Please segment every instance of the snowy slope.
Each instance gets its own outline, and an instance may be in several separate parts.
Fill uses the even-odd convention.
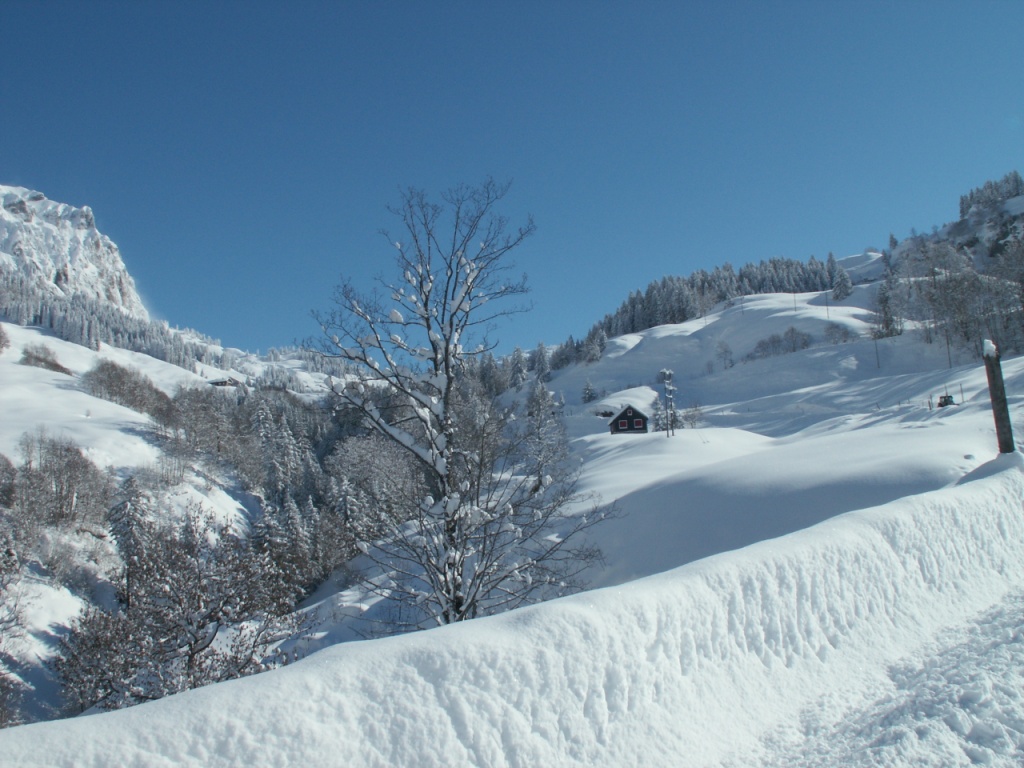
[[[14,461],[18,460],[18,441],[23,434],[42,428],[52,435],[70,438],[84,449],[90,459],[99,466],[118,469],[143,466],[154,463],[159,455],[158,449],[141,435],[151,420],[138,412],[91,396],[78,387],[75,378],[59,373],[18,364],[25,345],[44,345],[53,351],[58,361],[76,375],[84,374],[101,358],[138,369],[169,394],[173,394],[179,385],[202,383],[201,378],[184,370],[144,355],[104,346],[99,352],[5,322],[4,329],[12,345],[0,355],[0,409],[4,414],[4,425],[0,432],[0,453]]]
[[[119,308],[137,318],[148,319],[148,313],[136,291],[134,281],[127,271],[117,247],[111,240],[96,229],[94,215],[88,206],[79,208],[47,199],[42,193],[20,187],[0,185],[0,265],[13,269],[44,291],[69,297],[74,294],[81,294]]]
[[[867,338],[875,286],[861,285],[842,303],[818,293],[748,296],[699,319],[611,340],[600,362],[557,371],[550,384],[564,399],[574,449],[583,462],[582,487],[618,504],[621,515],[593,532],[606,558],[590,575],[596,591],[491,619],[394,639],[332,645],[285,669],[184,694],[126,711],[0,731],[0,764],[25,765],[757,765],[1019,765],[1024,755],[1024,702],[1012,686],[1024,668],[1024,638],[1018,631],[1024,588],[1024,522],[1020,515],[1024,468],[1018,456],[997,457],[983,368],[969,353],[915,343],[910,335],[876,343]],[[83,393],[74,377],[16,364],[26,343],[45,343],[76,376],[104,357],[138,368],[167,392],[203,378],[143,356],[103,346],[98,353],[5,323],[12,347],[0,354],[0,452],[17,461],[19,435],[40,427],[80,443],[93,461],[119,475],[160,460],[144,416]],[[28,265],[54,287],[69,275],[103,293],[119,282],[73,265],[119,263],[85,210],[60,206],[21,188],[1,188],[0,261]],[[647,411],[657,396],[657,373],[674,369],[677,407],[702,406],[701,426],[675,435],[608,435],[606,412],[630,403]],[[44,655],[80,603],[68,593],[36,585],[25,654]],[[318,594],[321,623],[309,649],[356,636],[350,616],[366,609],[367,594],[328,585]],[[809,349],[766,359],[745,360],[760,340],[792,327],[814,337]],[[229,488],[197,479],[190,491],[226,515],[242,513]],[[1024,359],[1003,361],[1014,414],[1021,408]],[[878,272],[878,254],[863,254],[845,265],[862,280]],[[235,371],[257,376],[266,364],[237,354]],[[312,389],[321,383],[293,361],[282,364]],[[584,404],[580,394],[588,381],[605,391],[597,402]],[[829,328],[847,329],[849,343],[823,343]],[[934,409],[937,394],[954,394],[956,408]],[[132,292],[121,282],[121,304],[132,312]],[[209,379],[230,373],[206,366],[199,372]]]
[[[136,472],[156,469],[162,454],[149,417],[128,408],[90,395],[80,386],[79,377],[103,358],[139,371],[170,396],[181,386],[207,386],[200,376],[142,354],[101,345],[99,352],[55,338],[36,329],[1,323],[11,345],[0,353],[0,454],[17,464],[23,460],[19,444],[23,435],[36,435],[41,429],[50,437],[72,440],[95,465],[110,472],[119,481]],[[84,605],[82,599],[33,570],[21,585],[26,635],[8,639],[5,649],[14,655],[16,672],[35,689],[26,699],[26,715],[34,719],[50,718],[60,699],[54,682],[42,667],[53,655],[61,634]],[[190,503],[200,503],[223,521],[240,519],[247,514],[243,502],[247,501],[229,479],[188,473],[184,483],[173,488],[170,496],[161,500],[163,514],[182,514]],[[19,364],[27,345],[46,346],[71,375]],[[94,557],[104,557],[103,545],[98,545]],[[61,542],[61,546],[80,546],[77,542]]]
[[[844,344],[822,344],[823,329],[829,322],[846,324],[854,333],[863,333],[869,287],[859,286],[856,294],[838,307],[826,305],[821,294],[755,296],[703,319],[611,340],[608,353],[599,362],[559,372],[550,384],[565,397],[578,453],[584,458],[584,483],[592,490],[617,501],[624,514],[595,533],[607,557],[603,568],[591,576],[596,585],[613,585],[796,530],[840,514],[946,486],[978,466],[993,454],[992,420],[983,365],[960,354],[965,364],[949,369],[945,348],[917,343],[911,335],[878,343],[863,338]],[[657,394],[656,373],[665,367],[675,370],[676,406],[699,402],[705,414],[699,430],[679,430],[671,440],[662,435],[608,435],[607,418],[594,415],[630,404],[648,410]],[[793,325],[819,339],[806,350],[708,371],[705,364],[720,339],[726,339],[740,361],[759,339]],[[1021,360],[1008,360],[1004,365],[1011,401],[1019,406],[1024,367]],[[579,396],[587,379],[618,391],[585,406]],[[955,393],[957,408],[935,409],[938,394]]]
[[[335,646],[281,671],[210,687],[114,714],[15,728],[0,734],[0,748],[12,765],[148,765],[405,765],[730,765],[781,764],[803,746],[810,764],[868,764],[863,753],[847,750],[865,738],[862,732],[846,733],[846,741],[826,742],[821,729],[845,722],[850,713],[880,711],[867,727],[885,736],[890,711],[903,715],[905,728],[871,744],[870,765],[964,764],[969,753],[998,765],[1019,765],[1024,707],[1019,699],[998,713],[980,706],[993,679],[982,680],[973,694],[918,712],[899,699],[908,663],[926,652],[945,658],[960,646],[936,647],[943,628],[969,622],[987,609],[1000,617],[1019,606],[1024,589],[1024,525],[1019,500],[1024,492],[1024,464],[1013,455],[989,462],[953,487],[830,520],[816,527],[616,588],[600,590],[491,619],[402,637]],[[1024,649],[999,630],[1019,670]]]
[[[838,308],[815,294],[753,297],[701,320],[614,340],[600,363],[559,372],[551,385],[565,395],[575,450],[584,460],[583,486],[619,503],[623,515],[595,531],[607,562],[591,576],[602,589],[491,619],[399,638],[333,645],[281,670],[114,713],[0,731],[1,752],[16,765],[625,765],[956,765],[972,761],[1017,766],[1024,755],[1024,701],[1011,685],[1024,667],[1024,639],[1017,630],[1024,593],[1024,466],[1018,456],[997,457],[982,367],[966,358],[950,369],[944,349],[920,348],[903,339],[879,345],[865,339],[707,371],[718,339],[727,338],[739,361],[760,337],[793,325],[817,336],[828,321],[864,330],[866,286]],[[658,369],[674,367],[683,405],[697,398],[706,412],[701,428],[665,435],[612,436],[594,411],[629,401],[648,408]],[[326,596],[323,637],[352,637],[344,614],[366,597],[353,592]],[[1003,363],[1014,411],[1019,409],[1024,360]],[[610,390],[605,399],[584,406],[578,394],[587,378]],[[58,356],[71,368],[89,367],[72,349],[58,348]],[[948,389],[960,405],[939,410],[928,403]],[[54,419],[81,420],[78,406]],[[11,329],[16,344],[34,331]],[[103,439],[85,436],[99,453]]]

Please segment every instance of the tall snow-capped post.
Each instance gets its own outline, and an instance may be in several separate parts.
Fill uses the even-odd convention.
[[[999,448],[1000,453],[1011,453],[1015,451],[1011,422],[998,350],[991,340],[985,339],[983,353]]]
[[[664,386],[665,400],[665,429],[667,438],[673,436],[675,431],[676,411],[674,403],[674,395],[676,388],[673,383],[673,371],[669,369],[664,369],[659,373]]]

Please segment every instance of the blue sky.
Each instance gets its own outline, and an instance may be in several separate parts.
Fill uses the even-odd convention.
[[[515,222],[533,214],[538,231],[515,256],[516,265],[529,276],[534,308],[499,329],[502,349],[557,343],[588,328],[637,289],[662,276],[775,257],[844,256],[955,219],[961,193],[1024,165],[1024,67],[1019,56],[1024,3],[1013,0],[875,2],[871,0],[643,2],[217,2],[2,0],[3,68],[0,78],[0,182],[36,188],[54,200],[93,207],[100,229],[116,242],[153,313],[251,351],[289,344],[316,332],[308,313],[329,307],[331,290],[343,273],[369,288],[374,275],[388,274],[393,254],[377,231],[394,225],[386,209],[408,185],[434,192],[490,176],[514,181],[502,208]]]

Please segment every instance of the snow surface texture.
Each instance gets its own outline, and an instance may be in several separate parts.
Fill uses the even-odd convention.
[[[126,269],[116,245],[96,229],[94,215],[89,207],[78,208],[49,200],[41,193],[23,188],[0,185],[0,265],[11,267],[48,292],[61,294],[67,297],[77,293],[115,306],[138,318],[148,319],[148,314]]]
[[[84,448],[87,456],[100,467],[117,469],[145,466],[156,462],[159,452],[155,445],[143,437],[151,422],[148,417],[129,409],[88,395],[78,384],[76,377],[88,371],[102,358],[139,370],[171,396],[180,385],[205,384],[200,377],[147,356],[103,345],[100,352],[5,322],[3,327],[12,344],[0,354],[0,408],[4,421],[0,434],[0,452],[15,462],[20,460],[18,442],[22,435],[43,428],[53,437],[69,438]],[[71,371],[74,376],[17,364],[26,345],[43,345],[53,352],[59,363]]]
[[[706,370],[720,341],[728,341],[738,362],[759,339],[793,325],[819,338],[829,321],[863,335],[872,288],[860,286],[839,306],[816,294],[753,296],[701,319],[613,340],[601,362],[557,372],[551,386],[565,396],[574,449],[584,460],[583,487],[618,501],[625,515],[594,532],[608,559],[592,580],[606,588],[490,619],[394,639],[334,644],[283,670],[199,690],[125,711],[0,731],[0,765],[325,765],[379,766],[518,765],[787,766],[1020,765],[1024,760],[1021,605],[1024,600],[1024,468],[1018,455],[997,457],[983,366],[966,354],[947,369],[946,350],[902,339],[817,346],[790,355]],[[96,353],[6,325],[13,345],[0,356],[4,413],[18,415],[0,431],[0,453],[15,450],[17,436],[39,420],[80,442],[98,463],[116,469],[153,461],[155,447],[139,437],[144,421],[135,413],[87,397],[69,376],[15,365],[23,344],[43,340],[75,374],[91,368]],[[677,406],[703,403],[702,427],[665,435],[610,436],[599,412],[626,404],[649,408],[655,374],[664,367],[676,369]],[[354,636],[347,615],[367,609],[365,593],[325,589],[320,607],[332,609],[318,633],[324,644]],[[39,608],[37,623],[57,633],[78,599],[64,594]],[[169,391],[186,373],[141,357],[132,362]],[[1003,361],[1012,409],[1020,410],[1024,359]],[[585,406],[578,397],[588,377],[611,394]],[[928,398],[945,391],[958,395],[956,408],[932,409]]]
[[[836,764],[837,738],[850,748],[847,765],[955,765],[974,760],[1017,766],[1024,755],[1024,706],[1012,684],[1024,661],[1019,625],[1024,563],[1024,465],[1017,454],[995,459],[959,485],[827,521],[816,527],[616,588],[600,590],[491,619],[397,638],[333,646],[283,670],[211,687],[113,714],[21,727],[0,733],[0,748],[7,764],[28,766],[333,765],[369,766],[710,765],[788,764],[789,756],[816,765],[815,749],[824,747],[823,763]],[[958,679],[957,654],[986,653],[999,662],[990,677]],[[974,619],[984,605],[992,618],[976,625],[983,638],[969,646],[939,630]],[[937,640],[946,642],[924,670],[905,660]],[[918,676],[926,688],[928,707],[907,707],[906,692]],[[1000,667],[1012,671],[1009,681],[997,677]]]

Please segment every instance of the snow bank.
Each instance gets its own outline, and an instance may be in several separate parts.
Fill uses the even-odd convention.
[[[283,670],[207,688],[117,713],[21,727],[0,733],[0,751],[6,763],[26,766],[333,765],[361,766],[750,765],[768,756],[766,744],[798,743],[802,711],[814,711],[821,722],[835,722],[848,707],[878,699],[893,687],[885,668],[917,650],[944,627],[963,622],[1024,585],[1024,462],[1010,454],[982,467],[959,485],[833,519],[808,529],[626,585],[593,592],[470,624],[385,640],[333,646]],[[946,763],[963,762],[963,752]]]

